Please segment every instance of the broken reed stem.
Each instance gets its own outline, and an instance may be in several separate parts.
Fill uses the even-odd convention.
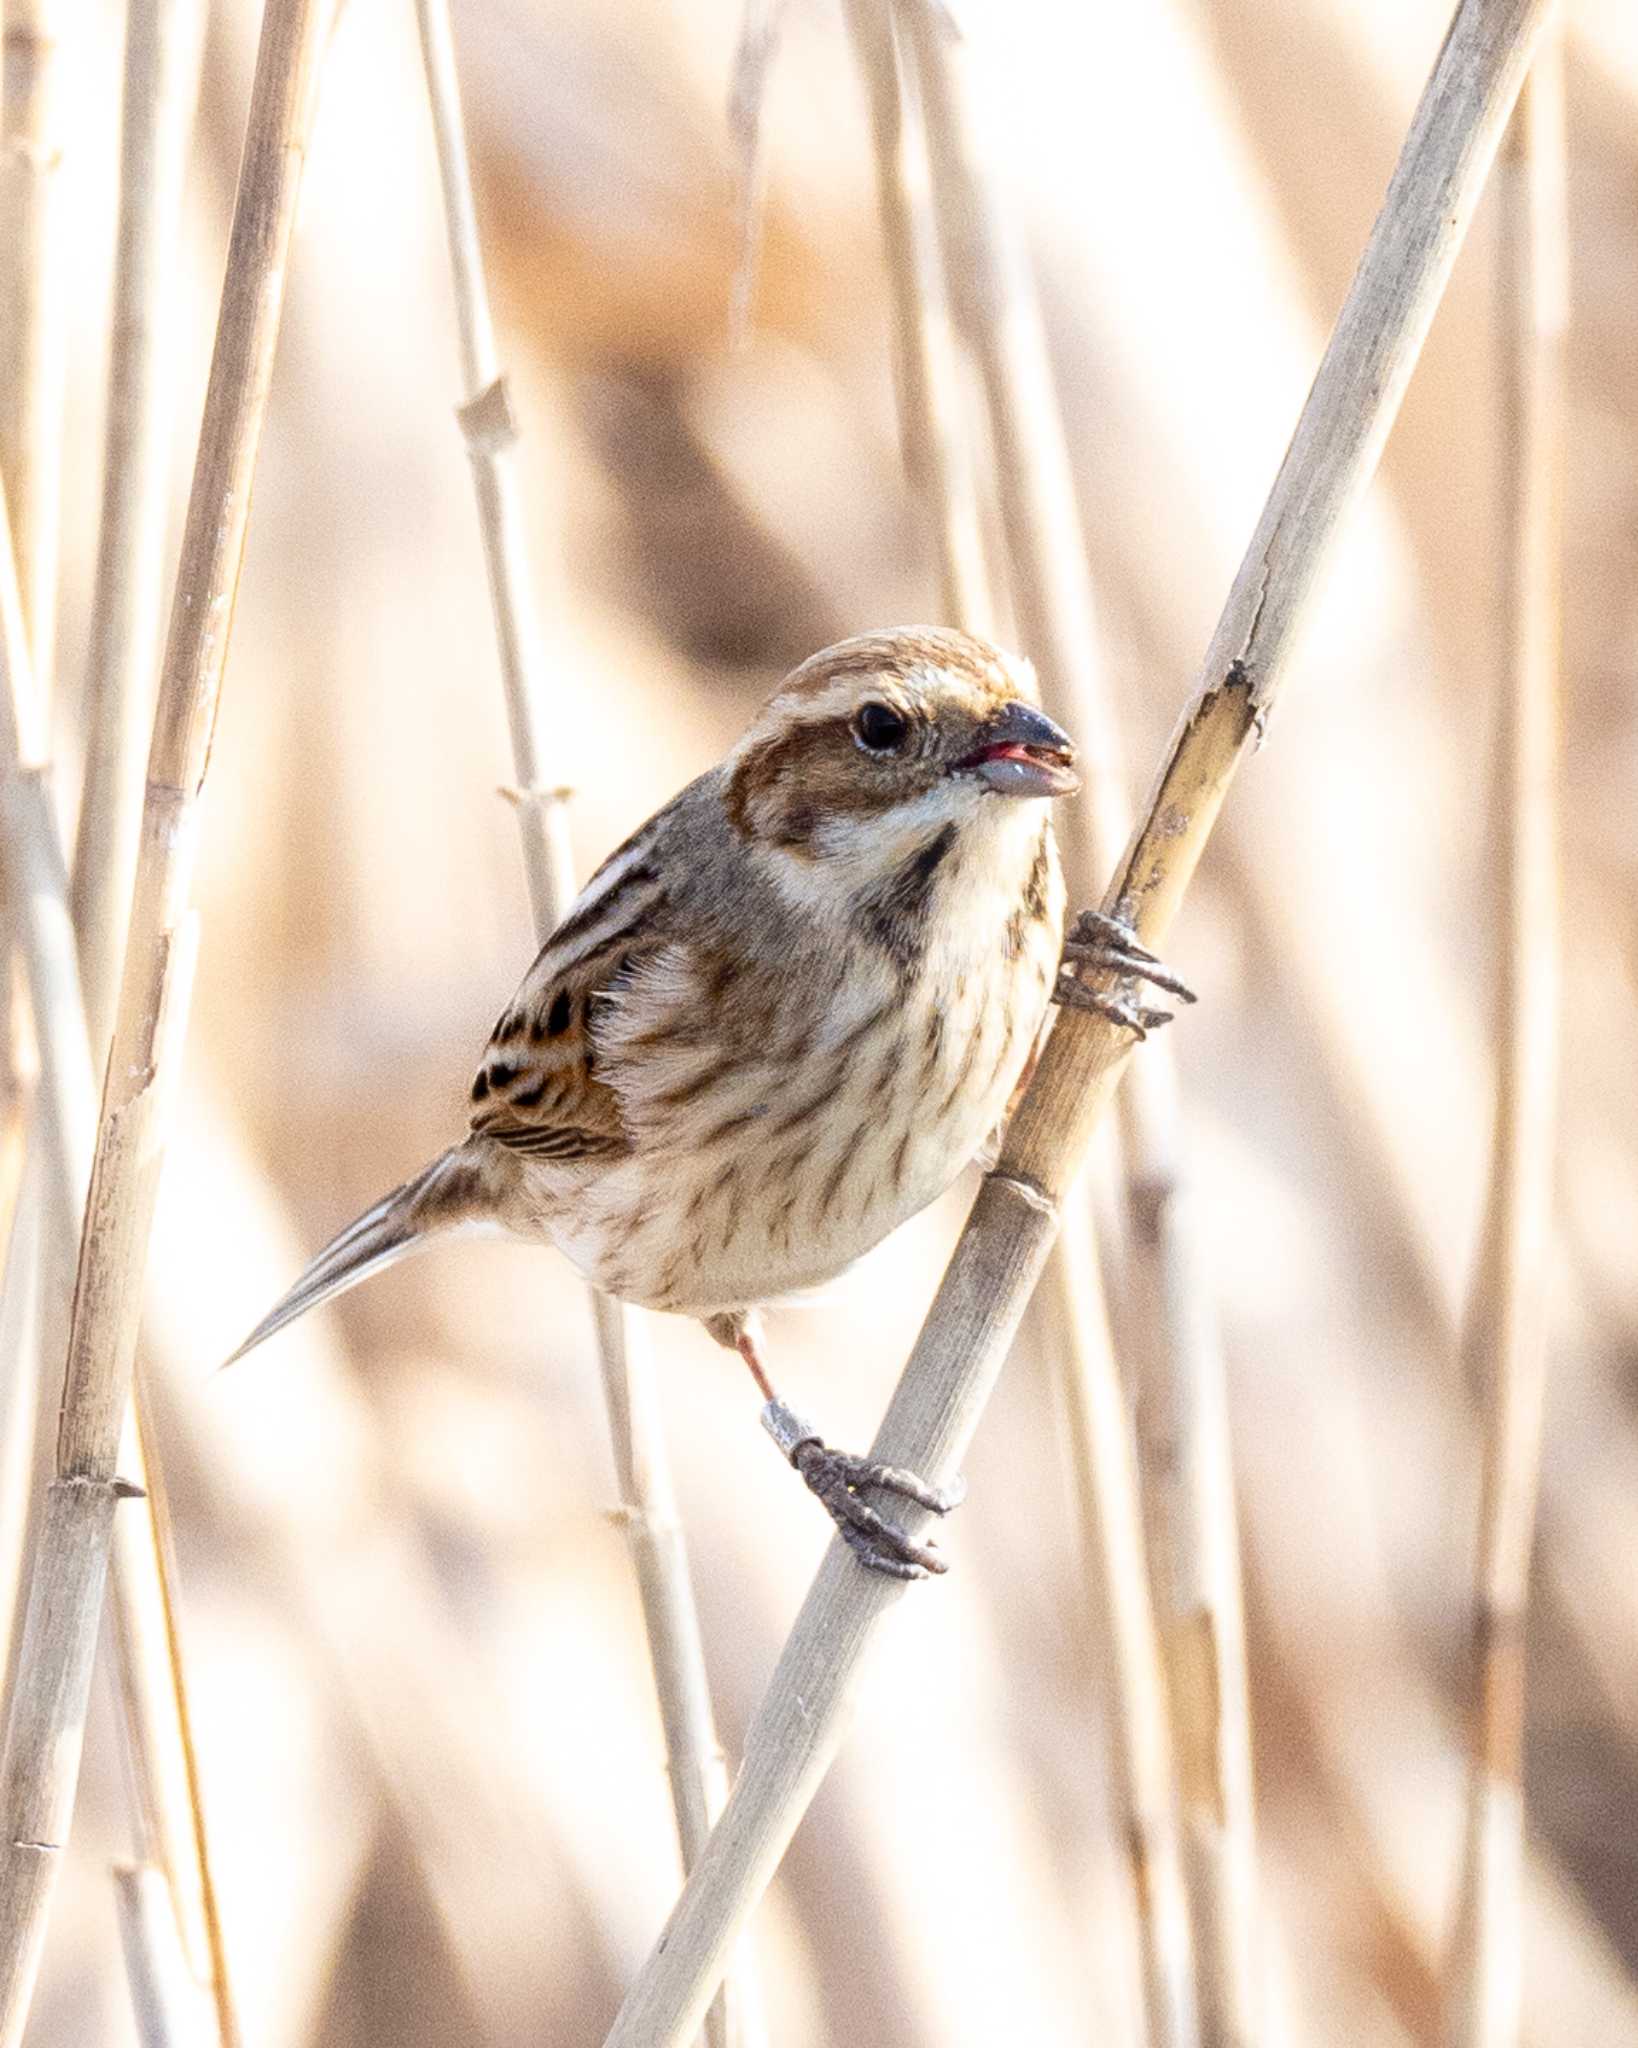
[[[1143,943],[1160,950],[1239,763],[1259,738],[1275,702],[1291,646],[1342,519],[1370,482],[1541,28],[1547,0],[1462,0],[1422,98],[1358,271],[1136,833],[1104,903],[1132,915]],[[862,1569],[838,1540],[830,1545],[747,1736],[743,1764],[723,1816],[607,2038],[606,2048],[678,2048],[693,2032],[736,1940],[845,1735],[868,1649],[904,1585]],[[1127,1031],[1074,1008],[1059,1015],[993,1173],[987,1175],[872,1451],[941,1480],[954,1470],[972,1434],[1056,1234],[1058,1210],[1132,1043]]]
[[[472,466],[518,787],[514,799],[538,942],[544,945],[576,894],[566,814],[567,791],[545,785],[545,664],[532,594],[515,456],[518,434],[496,345],[482,258],[447,0],[415,0],[442,187],[466,396],[456,412]],[[700,1626],[668,1466],[652,1363],[636,1319],[622,1304],[589,1289],[619,1497],[619,1516],[631,1546],[658,1701],[683,1866],[691,1869],[727,1796],[727,1770],[713,1718]],[[706,2020],[708,2048],[745,2038],[745,2015],[723,1993]]]
[[[987,635],[993,628],[975,486],[961,427],[963,389],[949,313],[917,199],[917,141],[908,122],[891,0],[847,0],[847,15],[858,63],[868,96],[875,159],[878,212],[892,302],[892,354],[904,468],[934,545],[942,618],[969,631]]]
[[[1500,818],[1502,914],[1497,1105],[1486,1225],[1464,1332],[1465,1365],[1484,1406],[1467,1811],[1456,1920],[1446,1968],[1443,2038],[1449,2048],[1515,2048],[1521,2027],[1524,1859],[1522,1766],[1526,1606],[1537,1505],[1547,1358],[1547,1301],[1552,1231],[1560,964],[1556,794],[1565,332],[1568,300],[1563,70],[1559,36],[1546,39],[1518,106],[1498,170],[1504,549]]]
[[[3,45],[3,99],[0,103],[0,345],[0,474],[7,492],[25,628],[35,677],[49,699],[53,676],[65,363],[63,305],[67,251],[58,225],[57,183],[60,160],[56,11],[52,0],[5,0]]]
[[[269,0],[264,15],[214,348],[154,724],[130,924],[76,1284],[55,1466],[34,1567],[0,1789],[0,2048],[15,2048],[27,2017],[57,1869],[71,1820],[115,1502],[119,1452],[141,1312],[142,1278],[187,1007],[196,922],[190,900],[199,826],[198,805],[208,763],[282,303],[295,205],[315,94],[318,56],[331,14],[325,0]]]
[[[73,865],[72,900],[93,1057],[101,1062],[110,1033],[130,901],[158,645],[169,496],[170,371],[165,344],[197,77],[202,13],[197,0],[129,0],[121,109],[119,188],[98,548],[85,676],[85,768]]]
[[[1149,1047],[1121,1098],[1129,1274],[1151,1342],[1135,1387],[1146,1484],[1119,1494],[1136,1521],[1127,1530],[1091,1483],[1104,1446],[1077,1451],[1083,1524],[1104,1530],[1103,1571],[1113,1576],[1118,1556],[1142,1573],[1146,1590],[1108,1585],[1105,1605],[1147,1613],[1116,1642],[1117,1652],[1165,1666],[1166,1685],[1146,1670],[1116,1668],[1118,1690],[1156,1703],[1140,1718],[1120,1714],[1123,1801],[1146,1835],[1138,1907],[1145,1956],[1151,2038],[1249,2044],[1257,2032],[1255,1861],[1248,1685],[1224,1364],[1214,1314],[1185,1220],[1181,1101],[1169,1044]],[[922,0],[910,0],[904,11],[915,49],[947,261],[986,393],[1020,640],[1040,666],[1045,699],[1077,736],[1087,778],[1082,800],[1068,811],[1071,892],[1083,900],[1116,866],[1132,829],[1118,725],[1098,662],[1094,608],[1079,506],[1031,265],[992,168],[971,61],[949,22]],[[1074,1279],[1062,1252],[1050,1271],[1061,1317],[1085,1357],[1057,1354],[1071,1416],[1088,1419],[1084,1374],[1107,1369],[1093,1354],[1109,1345],[1108,1325],[1091,1279]],[[1079,1249],[1097,1257],[1090,1227]],[[1077,1296],[1093,1320],[1078,1321]]]

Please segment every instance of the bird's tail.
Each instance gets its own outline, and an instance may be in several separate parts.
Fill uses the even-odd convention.
[[[433,1237],[463,1227],[483,1227],[486,1220],[481,1171],[465,1145],[447,1151],[352,1222],[323,1248],[225,1363],[231,1365],[306,1312],[426,1245]]]

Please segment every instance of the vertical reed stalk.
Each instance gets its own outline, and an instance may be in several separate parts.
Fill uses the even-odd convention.
[[[1344,518],[1370,482],[1544,22],[1547,0],[1462,0],[1416,113],[1370,240],[1143,815],[1105,904],[1130,907],[1142,942],[1161,947],[1240,762],[1255,744],[1277,699],[1290,650]],[[744,1923],[759,1901],[845,1734],[870,1646],[905,1586],[861,1569],[839,1541],[831,1543],[746,1739],[744,1760],[726,1809],[607,2038],[606,2048],[678,2048],[695,2030]],[[874,1445],[874,1456],[941,1478],[953,1469],[971,1437],[1055,1236],[1059,1208],[1132,1044],[1129,1033],[1095,1014],[1070,1009],[1052,1031],[993,1173],[987,1176]]]
[[[113,1875],[121,1937],[136,2033],[141,2048],[203,2048],[209,2037],[204,2004],[183,1957],[164,1880],[156,1868],[144,1866],[116,1866]]]
[[[1086,1565],[1109,1655],[1113,1742],[1142,1957],[1146,2039],[1157,2048],[1181,2048],[1200,2039],[1172,1767],[1171,1723],[1164,1662],[1146,1564],[1136,1447],[1109,1326],[1093,1226],[1083,1187],[1075,1187],[1064,1207],[1069,1232],[1059,1237],[1046,1276],[1053,1295],[1056,1370]]]
[[[927,176],[919,137],[908,122],[891,0],[846,0],[849,25],[869,104],[876,169],[877,202],[893,312],[893,360],[904,468],[934,545],[942,617],[980,635],[991,631],[991,604],[971,462],[961,429],[963,403],[962,372],[941,280],[917,198]]]
[[[545,664],[529,576],[516,453],[518,433],[498,355],[482,258],[447,0],[415,0],[441,179],[459,333],[464,399],[456,411],[472,467],[518,786],[514,796],[537,938],[543,944],[565,913],[575,893],[566,815],[567,790],[546,783]],[[657,1389],[640,1322],[625,1306],[592,1290],[591,1302],[623,1524],[631,1546],[659,1706],[683,1865],[692,1867],[727,1796],[727,1768],[714,1724],[697,1610],[666,1455]],[[706,2018],[708,2048],[748,2042],[745,2003],[723,1991]]]
[[[0,106],[0,353],[0,474],[7,491],[25,629],[36,679],[49,696],[53,678],[64,384],[63,305],[67,254],[56,222],[60,137],[57,82],[57,17],[54,0],[6,0],[3,44],[3,102]]]
[[[1145,1484],[1121,1497],[1147,1524],[1142,1535],[1114,1529],[1111,1502],[1083,1492],[1082,1517],[1107,1531],[1109,1567],[1118,1551],[1142,1568],[1153,1595],[1121,1594],[1126,1608],[1158,1607],[1159,1619],[1125,1637],[1130,1654],[1163,1656],[1170,1686],[1154,1687],[1147,1673],[1122,1673],[1121,1686],[1170,1706],[1171,1757],[1127,1716],[1126,1803],[1149,1826],[1142,1905],[1151,2033],[1162,2042],[1189,2038],[1195,2030],[1190,1972],[1198,1979],[1199,2030],[1209,2043],[1249,2043],[1256,2034],[1255,1859],[1247,1681],[1225,1378],[1216,1320],[1186,1226],[1180,1096],[1169,1044],[1148,1047],[1120,1101],[1129,1214],[1128,1261],[1152,1343],[1136,1388]],[[1020,639],[1041,667],[1045,694],[1078,737],[1087,769],[1086,793],[1070,813],[1069,874],[1083,900],[1117,866],[1132,827],[1118,726],[1098,662],[1095,616],[1079,507],[1031,266],[1002,200],[965,51],[948,23],[922,0],[907,0],[934,162],[944,247],[986,392]],[[1062,1253],[1050,1271],[1065,1324],[1075,1326]],[[1071,1416],[1091,1416],[1083,1391],[1066,1386]],[[1164,1789],[1175,1780],[1183,1806],[1183,1834]],[[1075,1468],[1089,1484],[1097,1459],[1085,1454]]]
[[[86,766],[72,894],[90,1050],[85,1085],[95,1112],[95,1068],[105,1053],[117,991],[141,804],[145,741],[150,726],[168,499],[165,321],[192,120],[201,20],[194,0],[132,0],[127,19],[122,96],[118,215],[104,450],[102,510],[85,694]],[[163,1875],[187,1964],[214,1996],[219,2040],[232,2045],[238,2036],[209,1852],[181,1652],[174,1573],[157,1448],[135,1414],[121,1454],[121,1471],[145,1490],[144,1510],[114,1519],[110,1612],[139,1854]],[[152,1933],[157,1896],[147,1887],[143,1912],[127,1929]],[[151,1969],[143,2010],[162,1994],[166,1973]]]
[[[187,1008],[196,921],[190,899],[205,778],[243,551],[321,45],[331,14],[324,0],[267,0],[217,330],[154,725],[129,931],[77,1277],[55,1466],[35,1561],[0,1790],[0,2048],[15,2048],[27,2018],[58,1865],[71,1820],[119,1475],[118,1461],[141,1310],[142,1278]],[[75,1018],[53,1019],[65,1037]]]
[[[167,342],[184,176],[192,130],[202,21],[199,0],[129,0],[123,77],[118,211],[102,473],[102,500],[85,685],[85,769],[73,868],[72,900],[93,1056],[101,1064],[111,1029],[130,899],[159,638],[164,550],[168,523],[168,448],[172,411]]]
[[[1498,177],[1506,548],[1503,554],[1502,897],[1497,1107],[1487,1216],[1464,1335],[1465,1362],[1485,1404],[1472,1657],[1471,1757],[1462,1871],[1445,1987],[1444,2039],[1449,2048],[1514,2048],[1521,2035],[1524,1862],[1522,1763],[1526,1609],[1538,1494],[1547,1349],[1547,1296],[1552,1230],[1560,970],[1557,793],[1557,751],[1565,325],[1568,299],[1563,67],[1557,34],[1545,42],[1508,134]]]

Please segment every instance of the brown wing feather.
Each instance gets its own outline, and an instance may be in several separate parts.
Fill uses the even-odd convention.
[[[618,1097],[597,1075],[591,1024],[593,1008],[630,969],[634,950],[622,934],[552,971],[549,947],[495,1028],[473,1088],[472,1130],[521,1152],[560,1161],[623,1149],[628,1141]]]
[[[629,1142],[618,1094],[597,1076],[593,1021],[597,1005],[616,993],[623,979],[662,943],[664,892],[657,870],[646,857],[663,812],[606,861],[543,949],[494,1030],[472,1091],[474,1132],[541,1159],[569,1160],[624,1150]]]

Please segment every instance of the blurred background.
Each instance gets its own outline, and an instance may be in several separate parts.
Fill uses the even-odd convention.
[[[678,1885],[675,1833],[584,1295],[563,1262],[519,1247],[453,1246],[389,1273],[220,1378],[212,1372],[330,1232],[457,1134],[477,1053],[533,951],[481,551],[459,433],[456,341],[420,55],[408,0],[348,0],[327,58],[204,825],[203,961],[150,1275],[144,1360],[170,1477],[205,1789],[235,1991],[253,2048],[599,2042]],[[1169,953],[1204,998],[1175,1028],[1204,1253],[1225,1339],[1249,1612],[1268,2042],[1427,2042],[1459,1848],[1478,1434],[1456,1342],[1483,1201],[1494,1071],[1500,460],[1490,210],[1472,233],[1367,506],[1351,524],[1265,747],[1239,780]],[[766,220],[748,337],[728,340],[739,232],[726,101],[739,19],[730,0],[457,0],[454,22],[550,658],[552,777],[571,785],[581,873],[729,743],[788,666],[846,632],[935,616],[938,589],[899,461],[868,119],[834,0],[792,0],[763,113]],[[1038,272],[1092,557],[1100,647],[1142,797],[1293,424],[1446,24],[1413,0],[1154,0],[1144,7],[961,6]],[[1572,253],[1563,744],[1566,965],[1548,1425],[1528,1662],[1525,2037],[1583,2048],[1638,2042],[1638,1126],[1632,1017],[1638,883],[1638,15],[1617,0],[1580,0],[1567,17]],[[970,1456],[949,1579],[901,1603],[850,1744],[800,1832],[755,1930],[770,2041],[782,2048],[960,2048],[1137,2040],[1132,1885],[1109,1771],[1108,1671],[1074,1525],[1044,1311],[1031,1317]],[[691,1323],[649,1323],[729,1763],[827,1539],[827,1523],[764,1443],[745,1372]],[[62,804],[73,811],[101,456],[121,40],[119,9],[96,0],[59,22],[60,199],[72,232],[57,696]],[[840,1444],[868,1442],[971,1196],[965,1182],[820,1304],[774,1321],[780,1384]],[[102,1684],[30,2042],[60,2048],[133,2041],[107,1866],[131,1848],[110,1685]],[[176,516],[185,500],[255,41],[249,0],[211,6],[170,340]]]

